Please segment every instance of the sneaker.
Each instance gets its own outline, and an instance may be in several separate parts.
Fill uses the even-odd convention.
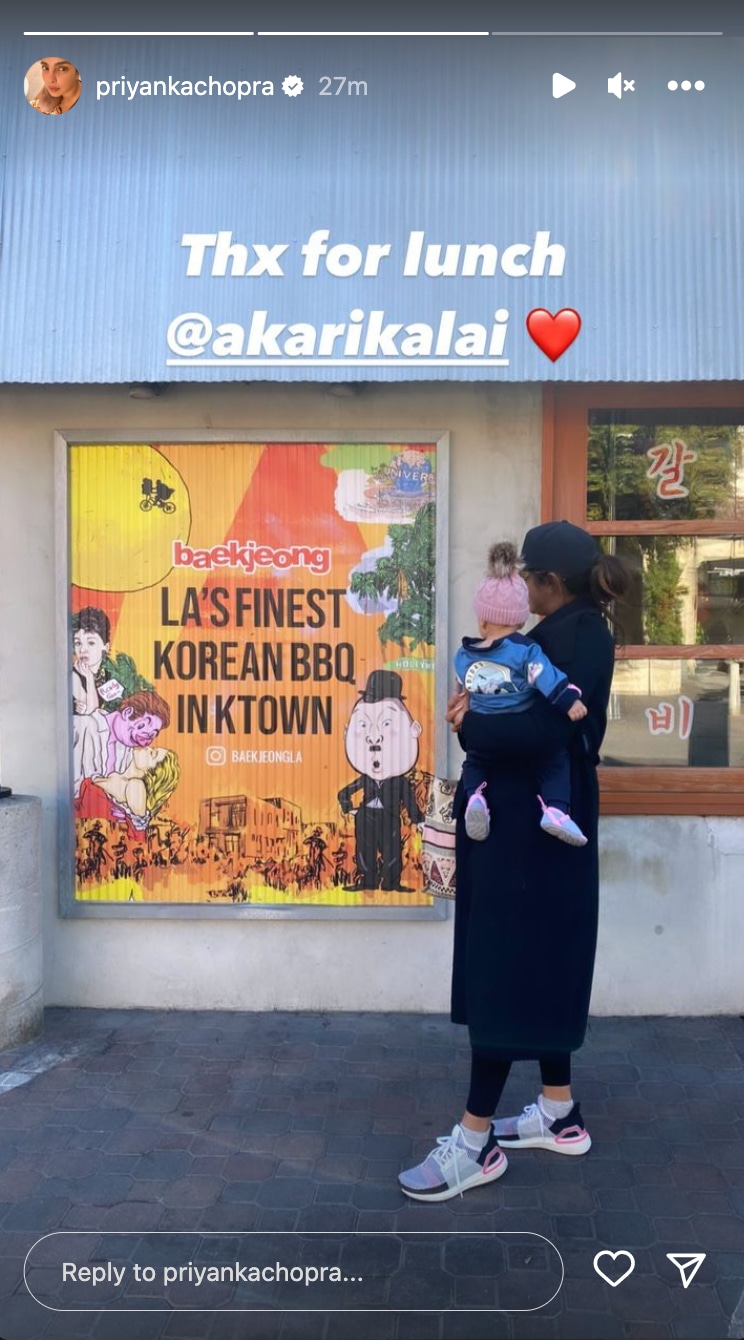
[[[493,1131],[499,1145],[504,1148],[540,1148],[567,1155],[579,1155],[588,1152],[591,1146],[591,1138],[585,1128],[581,1116],[579,1103],[575,1103],[567,1117],[552,1120],[545,1112],[538,1097],[538,1102],[527,1106],[521,1116],[495,1120],[492,1124]]]
[[[475,1151],[466,1146],[460,1125],[456,1124],[450,1136],[439,1138],[435,1149],[418,1165],[400,1174],[398,1180],[402,1191],[411,1198],[422,1201],[445,1201],[474,1187],[485,1185],[501,1177],[507,1168],[507,1160],[501,1151],[495,1134],[490,1132],[483,1150]]]
[[[587,844],[587,838],[568,814],[554,807],[548,807],[540,800],[543,810],[540,826],[543,831],[570,845],[583,846]]]
[[[487,803],[483,794],[486,785],[484,782],[470,797],[467,804],[464,817],[465,830],[469,838],[476,841],[483,841],[488,837],[490,830],[490,815]]]

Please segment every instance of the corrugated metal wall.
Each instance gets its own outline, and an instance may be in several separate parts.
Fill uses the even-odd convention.
[[[0,111],[7,158],[2,187],[0,274],[0,381],[69,382],[308,380],[678,381],[742,379],[741,114],[738,44],[587,42],[570,46],[508,39],[154,40],[53,39],[80,67],[85,91],[67,116],[41,117],[22,97],[23,72],[43,53],[38,40],[20,39],[6,49]],[[248,324],[255,309],[267,310],[270,323],[348,323],[351,310],[384,310],[387,322],[437,324],[442,310],[456,310],[458,322],[491,323],[496,309],[509,310],[504,366],[424,366],[414,358],[356,366],[277,364],[197,366],[191,356],[169,367],[168,325],[179,313],[201,313],[213,324]],[[434,242],[531,242],[539,229],[566,247],[565,274],[559,278],[406,278],[400,274],[405,238],[419,228]],[[220,230],[243,242],[288,243],[283,277],[186,277],[182,234]],[[331,228],[331,242],[393,243],[378,277],[302,277],[299,248],[314,229]],[[96,81],[204,78],[274,80],[274,97],[96,97]],[[573,347],[553,365],[524,332],[525,315],[536,306],[578,309],[584,329]],[[342,75],[367,82],[367,96],[318,97],[321,75]],[[607,78],[619,68],[635,78],[636,92],[618,100],[607,95]],[[669,94],[665,84],[673,76],[705,79],[705,93]],[[558,102],[549,93],[555,68],[577,81],[577,91]],[[282,77],[300,73],[306,85],[301,99],[282,95]]]

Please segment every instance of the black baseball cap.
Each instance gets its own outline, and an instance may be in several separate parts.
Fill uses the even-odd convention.
[[[528,531],[523,542],[521,560],[525,569],[537,572],[553,572],[567,580],[574,580],[587,576],[602,552],[595,538],[581,528],[564,520],[541,524]]]

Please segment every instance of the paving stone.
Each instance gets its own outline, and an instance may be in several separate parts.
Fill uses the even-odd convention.
[[[261,1208],[256,1228],[260,1232],[295,1232],[299,1210],[292,1208],[270,1208]]]
[[[558,1157],[553,1153],[546,1151],[533,1151],[535,1159],[543,1166],[546,1182],[560,1182],[573,1186],[581,1176],[580,1167],[577,1167],[578,1159],[565,1157]]]
[[[720,1340],[725,1333],[721,1327],[726,1325],[725,1319],[718,1317],[703,1318],[698,1316],[686,1316],[673,1321],[671,1327],[673,1335],[679,1340]]]
[[[91,1231],[101,1228],[111,1207],[102,1206],[72,1205],[65,1216],[62,1225],[63,1229]],[[120,1207],[125,1210],[127,1201]]]
[[[297,1231],[355,1231],[358,1216],[356,1209],[350,1205],[324,1205],[316,1203],[300,1210],[297,1219]]]
[[[84,1314],[75,1315],[71,1312],[53,1314],[44,1333],[45,1340],[90,1340],[92,1326],[97,1318]]]
[[[244,1232],[251,1232],[256,1228],[259,1221],[260,1211],[257,1205],[250,1203],[241,1203],[229,1204],[222,1201],[207,1207],[200,1216],[198,1225],[200,1230],[221,1233],[233,1230]]]
[[[4,1230],[28,1230],[39,1234],[59,1228],[70,1206],[70,1201],[62,1196],[48,1198],[31,1198],[13,1206],[4,1216],[3,1225]]]
[[[402,1194],[396,1184],[391,1182],[378,1183],[367,1182],[356,1185],[352,1196],[352,1203],[360,1210],[395,1210],[401,1208]]]
[[[284,1314],[277,1334],[280,1340],[325,1340],[328,1318],[321,1316]]]
[[[652,1218],[657,1216],[672,1217],[685,1217],[692,1213],[690,1197],[687,1193],[676,1188],[666,1187],[636,1187],[634,1195],[637,1208],[644,1214]]]
[[[633,1166],[640,1164],[668,1164],[673,1161],[671,1154],[668,1149],[657,1141],[652,1139],[638,1139],[624,1138],[618,1141],[618,1147],[621,1158]]]
[[[363,1180],[380,1182],[387,1181],[396,1182],[399,1173],[405,1165],[410,1165],[411,1160],[409,1159],[363,1160]]]
[[[180,1135],[176,1138],[183,1143],[173,1147],[187,1148],[194,1157],[221,1155],[228,1156],[239,1148],[240,1135],[221,1132],[209,1132],[192,1136]],[[160,1143],[154,1148],[166,1148],[166,1144]]]
[[[42,1172],[23,1166],[12,1165],[4,1173],[0,1174],[0,1202],[13,1201],[23,1199],[36,1193],[44,1180]]]
[[[361,1136],[342,1136],[336,1134],[326,1137],[326,1147],[324,1153],[318,1156],[319,1159],[324,1157],[332,1161],[347,1159],[352,1159],[359,1155],[363,1155],[365,1147],[365,1142]]]
[[[670,1328],[657,1322],[633,1321],[625,1322],[624,1334],[631,1340],[666,1340],[666,1337],[671,1337],[672,1333]]]
[[[325,1129],[325,1123],[322,1115],[302,1113],[294,1116],[292,1120],[292,1124],[293,1130],[300,1132],[316,1132]]]
[[[330,1205],[335,1204],[346,1204],[350,1201],[353,1190],[353,1184],[348,1184],[328,1182],[316,1185],[314,1199],[316,1204]]]
[[[361,1313],[353,1317],[349,1314],[344,1315],[338,1314],[328,1316],[324,1340],[349,1340],[350,1330],[350,1322],[353,1326],[353,1340],[393,1340],[396,1335],[396,1318],[394,1314],[365,1315]],[[429,1331],[429,1340],[433,1340],[435,1332]]]
[[[689,1246],[692,1250],[698,1243],[698,1237],[692,1219],[680,1219],[659,1217],[653,1220],[654,1229],[658,1239],[658,1244],[669,1243],[669,1250],[675,1251],[679,1247]]]
[[[548,1166],[545,1162],[530,1157],[528,1152],[517,1153],[513,1155],[507,1154],[509,1160],[508,1177],[510,1186],[533,1187],[542,1187],[546,1180]]]
[[[397,1210],[390,1211],[360,1210],[357,1219],[357,1232],[391,1232],[403,1226],[403,1220]],[[436,1207],[427,1207],[433,1210]]]
[[[276,1161],[262,1156],[249,1153],[240,1153],[227,1157],[224,1169],[224,1176],[227,1181],[258,1182],[270,1179],[276,1166]]]
[[[599,1190],[594,1190],[594,1198],[597,1210],[616,1211],[633,1211],[636,1207],[633,1188],[622,1188],[616,1189],[612,1188],[605,1191]]]
[[[359,1157],[327,1157],[316,1162],[314,1169],[314,1178],[319,1181],[333,1181],[356,1182],[364,1175],[364,1160]]]
[[[108,1312],[100,1318],[90,1332],[91,1340],[161,1340],[168,1318],[168,1313],[149,1312],[141,1314]]]
[[[193,1161],[189,1153],[159,1150],[149,1151],[137,1160],[133,1171],[135,1176],[141,1180],[161,1179],[170,1180],[187,1174],[191,1167]]]
[[[697,1215],[693,1216],[692,1222],[695,1227],[700,1242],[706,1244],[708,1250],[744,1251],[744,1221],[733,1214],[729,1216],[719,1215]]]
[[[654,1235],[652,1226],[646,1216],[640,1213],[628,1213],[599,1211],[594,1218],[597,1237],[601,1243],[608,1243],[616,1250],[628,1246],[633,1249],[637,1246],[644,1246],[653,1242]]]
[[[697,1214],[728,1214],[731,1209],[731,1197],[722,1192],[690,1192],[688,1198],[692,1213]]]
[[[314,1192],[314,1185],[310,1179],[299,1179],[287,1178],[263,1182],[260,1186],[256,1199],[261,1206],[268,1208],[289,1208],[300,1209],[312,1203]],[[227,1200],[227,1195],[222,1198]]]
[[[558,1336],[570,1336],[570,1340],[621,1340],[627,1340],[629,1333],[626,1326],[620,1319],[610,1316],[605,1312],[572,1312],[567,1315],[563,1324],[558,1326]],[[662,1333],[656,1329],[652,1335],[649,1331],[649,1340],[661,1340]]]
[[[619,1287],[613,1291],[612,1310],[627,1320],[658,1321],[668,1325],[670,1319],[669,1287],[666,1282],[638,1271],[638,1262],[635,1272]]]
[[[501,1192],[504,1209],[518,1210],[526,1208],[537,1208],[540,1204],[540,1192],[535,1188],[503,1185]]]
[[[156,1203],[139,1203],[128,1200],[127,1203],[114,1205],[107,1209],[101,1221],[100,1228],[112,1231],[155,1230],[159,1228],[163,1217],[163,1206]]]
[[[220,1196],[224,1188],[223,1179],[213,1177],[192,1175],[169,1182],[163,1190],[162,1197],[164,1203],[170,1207],[204,1207],[215,1202]]]
[[[612,1188],[623,1188],[633,1186],[636,1180],[633,1167],[619,1161],[599,1157],[593,1152],[591,1157],[583,1160],[581,1164],[581,1182],[588,1187],[598,1187],[604,1190]]]
[[[3,1329],[9,1340],[38,1340],[47,1334],[52,1314],[45,1312],[25,1291],[2,1302],[2,1321]]]
[[[673,1179],[674,1167],[670,1165],[639,1165],[633,1169],[633,1175],[637,1185],[669,1186],[673,1185]]]
[[[591,1190],[575,1183],[547,1184],[540,1193],[540,1206],[549,1213],[560,1214],[590,1214],[595,1208],[594,1197]]]
[[[527,1317],[515,1316],[511,1322],[511,1333],[514,1340],[544,1340],[550,1340],[559,1334],[556,1328],[556,1322],[551,1318],[538,1314],[532,1313]]]
[[[102,1205],[112,1205],[126,1199],[132,1186],[132,1179],[128,1177],[109,1175],[104,1172],[81,1178],[64,1178],[48,1177],[44,1183],[43,1192],[48,1197],[64,1197],[73,1204]]]
[[[231,1202],[242,1202],[255,1200],[263,1181],[257,1180],[246,1180],[222,1177],[223,1188],[221,1195],[221,1199]]]
[[[306,1177],[311,1175],[314,1167],[313,1160],[308,1160],[281,1159],[277,1161],[274,1172],[274,1176],[278,1178],[287,1177]]]
[[[555,1235],[559,1240],[567,1238],[595,1239],[594,1218],[589,1215],[577,1215],[555,1215],[553,1219]]]

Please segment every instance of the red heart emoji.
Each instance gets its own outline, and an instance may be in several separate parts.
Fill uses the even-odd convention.
[[[532,309],[526,319],[527,331],[540,350],[554,362],[558,360],[578,336],[581,326],[581,318],[574,309],[567,308],[559,310],[555,315],[542,308]]]

